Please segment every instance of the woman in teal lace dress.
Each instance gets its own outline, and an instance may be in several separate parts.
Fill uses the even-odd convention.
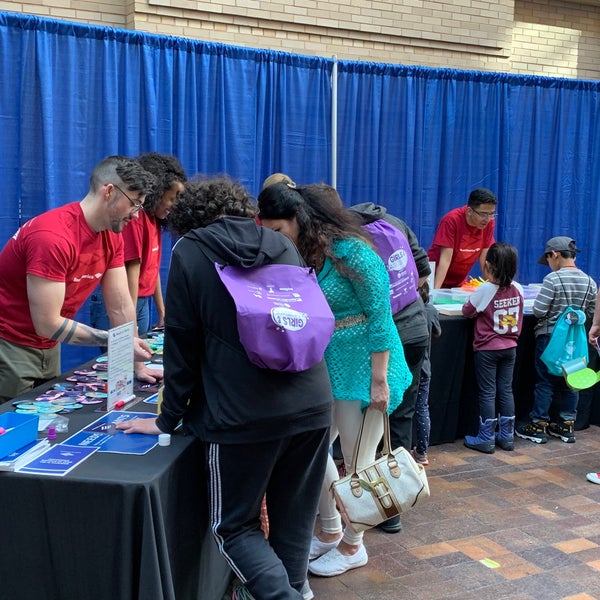
[[[373,461],[384,428],[380,412],[392,412],[400,404],[404,392],[411,382],[411,374],[406,364],[400,339],[392,318],[389,296],[389,278],[384,263],[362,235],[357,223],[347,211],[334,188],[323,184],[298,187],[283,182],[264,188],[258,198],[260,220],[264,225],[288,235],[296,244],[308,265],[316,269],[320,285],[336,318],[335,332],[325,354],[335,400],[331,442],[339,435],[345,466],[350,466],[364,412],[368,407],[358,461],[359,467]],[[333,576],[366,564],[369,558],[362,542],[362,534],[347,528],[342,532],[342,522],[330,489],[331,483],[338,478],[338,471],[331,456],[322,489],[319,507],[319,532],[312,540],[309,571],[320,576]]]

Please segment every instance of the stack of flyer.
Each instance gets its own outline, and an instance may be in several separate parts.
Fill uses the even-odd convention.
[[[14,471],[36,458],[49,449],[50,443],[48,439],[44,438],[45,439],[37,439],[33,441],[21,448],[0,459],[0,471]]]

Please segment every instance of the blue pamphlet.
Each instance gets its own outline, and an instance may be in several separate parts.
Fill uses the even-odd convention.
[[[73,469],[99,449],[96,447],[77,447],[64,444],[58,444],[53,446],[44,453],[25,465],[17,469],[16,472],[43,475],[63,476]]]
[[[131,433],[127,434],[122,431],[116,429],[115,424],[138,418],[157,418],[154,414],[143,412],[132,412],[112,411],[86,426],[86,427],[69,438],[64,442],[77,447],[96,447],[101,452],[107,452],[142,455],[157,445],[159,436],[137,433]]]

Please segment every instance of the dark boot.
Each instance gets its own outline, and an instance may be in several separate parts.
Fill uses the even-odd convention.
[[[514,450],[514,429],[515,417],[507,417],[498,415],[498,430],[495,436],[495,443],[505,451],[510,451]]]
[[[378,525],[378,528],[387,533],[399,533],[402,529],[402,524],[398,515],[389,519],[385,521]]]
[[[464,441],[464,445],[469,448],[488,454],[494,453],[495,449],[495,432],[497,421],[497,419],[487,419],[484,423],[480,416],[479,421],[479,431],[477,436],[465,436]]]

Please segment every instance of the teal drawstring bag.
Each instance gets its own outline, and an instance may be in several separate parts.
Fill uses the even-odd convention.
[[[587,334],[584,326],[586,319],[585,313],[581,310],[568,306],[560,316],[555,325],[549,343],[540,358],[547,367],[550,374],[558,376],[563,376],[562,364],[575,360],[584,360],[586,367],[589,361]]]

